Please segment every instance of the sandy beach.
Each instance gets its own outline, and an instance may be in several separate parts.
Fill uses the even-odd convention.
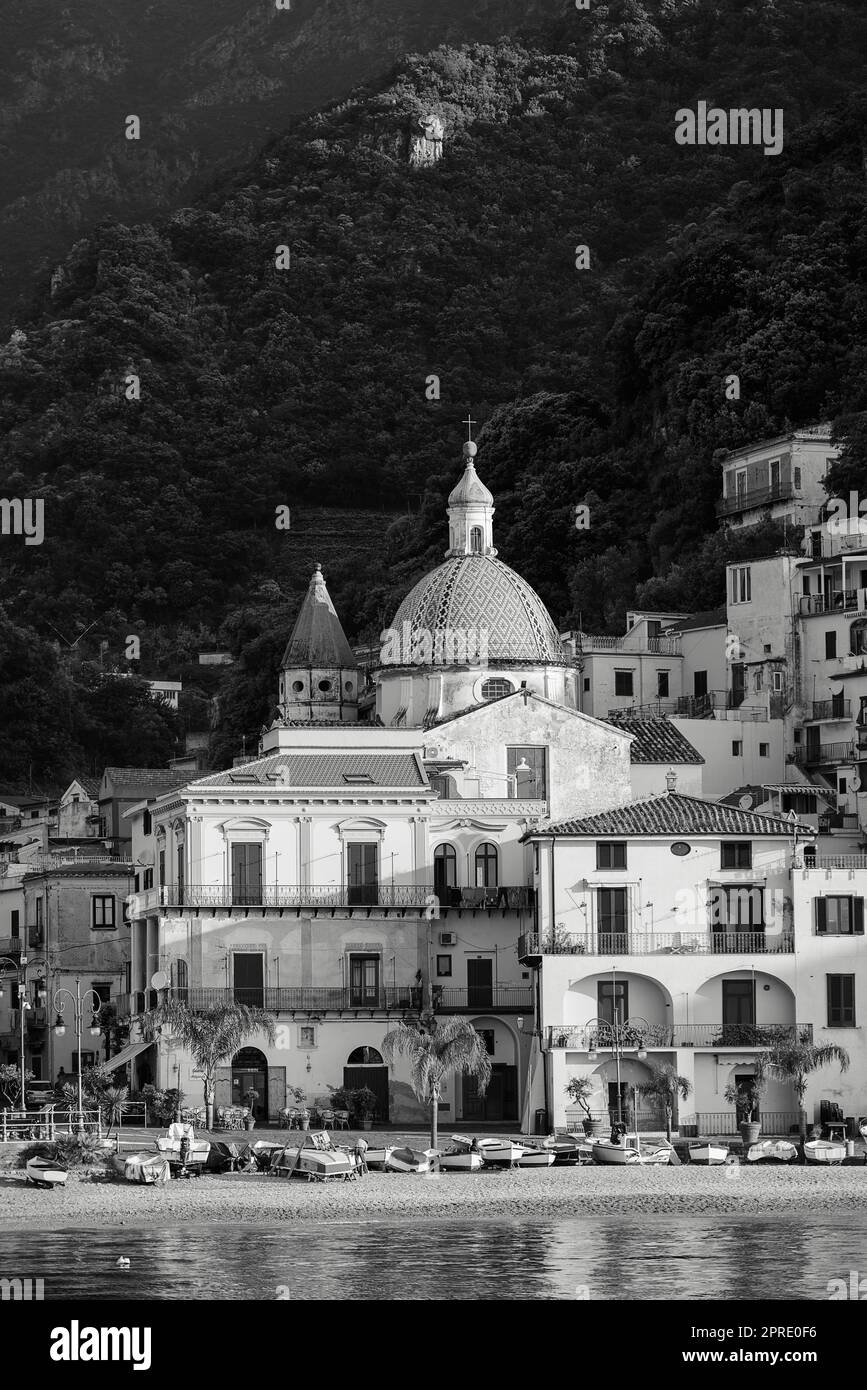
[[[79,1170],[71,1171],[66,1188],[47,1191],[28,1186],[21,1171],[0,1176],[0,1227],[7,1229],[163,1225],[182,1223],[259,1223],[384,1220],[403,1216],[444,1221],[459,1219],[669,1213],[680,1215],[867,1211],[867,1166],[843,1167],[646,1167],[605,1168],[592,1166],[444,1174],[435,1178],[409,1174],[373,1173],[353,1183],[315,1183],[260,1174],[226,1174],[172,1182],[161,1188],[94,1179]]]

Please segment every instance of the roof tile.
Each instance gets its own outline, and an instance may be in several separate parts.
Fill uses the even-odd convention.
[[[800,834],[814,836],[816,832],[806,824],[737,808],[717,802],[670,792],[592,816],[559,822],[531,834],[575,836],[624,835],[706,835],[791,836],[796,825]]]

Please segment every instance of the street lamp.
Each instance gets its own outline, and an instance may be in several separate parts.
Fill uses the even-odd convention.
[[[53,995],[53,1004],[57,1014],[54,1030],[57,1037],[65,1036],[66,1027],[63,1021],[63,1016],[68,1000],[73,1006],[73,1017],[77,1047],[77,1078],[79,1129],[83,1131],[83,1105],[82,1052],[81,1045],[83,1016],[85,1008],[91,1012],[91,1022],[88,1030],[91,1037],[97,1037],[101,1034],[97,1018],[103,1001],[93,988],[81,993],[81,979],[77,976],[75,980],[75,993],[64,987],[58,988]]]
[[[25,1058],[25,1013],[33,1008],[24,995],[26,983],[26,972],[29,964],[45,964],[41,961],[29,961],[26,955],[16,960],[10,957],[0,957],[0,999],[4,994],[2,982],[7,976],[5,969],[8,965],[14,972],[19,991],[19,1022],[20,1032],[19,1055],[20,1085],[20,1104],[22,1113],[26,1113],[25,1073],[26,1069]],[[37,991],[41,999],[45,997],[44,987]]]
[[[621,1066],[625,1048],[635,1048],[638,1061],[645,1061],[648,1055],[643,1041],[651,1027],[644,1018],[629,1018],[623,1022],[616,1014],[613,1021],[595,1017],[583,1026],[590,1035],[590,1046],[588,1050],[588,1060],[594,1064],[598,1059],[597,1043],[613,1050],[616,1066],[617,1094],[617,1123],[622,1124]]]

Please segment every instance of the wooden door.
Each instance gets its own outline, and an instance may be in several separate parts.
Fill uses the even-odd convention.
[[[231,873],[232,901],[234,905],[262,905],[262,846],[258,844],[242,844],[231,845]]]
[[[258,952],[234,952],[233,957],[233,986],[234,998],[237,1003],[249,1006],[264,1007],[264,955]]]
[[[472,1008],[489,1008],[493,1006],[493,961],[489,958],[467,960],[468,1006]]]
[[[389,1099],[388,1080],[389,1074],[387,1066],[366,1065],[364,1066],[345,1066],[343,1070],[343,1084],[345,1089],[361,1089],[366,1087],[372,1091],[377,1098],[376,1110],[373,1123],[377,1126],[389,1123]]]

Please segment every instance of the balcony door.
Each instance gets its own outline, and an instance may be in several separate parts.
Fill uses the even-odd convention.
[[[493,961],[489,958],[467,960],[468,1006],[474,1008],[493,1008]]]
[[[739,708],[745,699],[746,687],[746,669],[744,663],[733,663],[731,668],[732,678],[731,696],[732,702],[732,708]]]
[[[235,952],[232,957],[233,967],[233,990],[235,1002],[247,1006],[264,1007],[264,954],[257,952]]]
[[[603,953],[626,953],[628,949],[628,903],[627,890],[623,888],[598,888],[597,893],[597,925],[598,949]]]
[[[733,1046],[748,1045],[755,1040],[755,1031],[756,1009],[754,984],[752,980],[722,980],[723,1045]]]
[[[597,1003],[598,1017],[608,1023],[624,1023],[629,1015],[628,982],[620,980],[603,980],[598,982],[597,989]]]
[[[376,906],[378,901],[378,845],[374,843],[352,843],[347,846],[347,877],[348,901],[350,906]]]
[[[350,960],[350,1005],[354,1007],[378,1007],[380,1003],[380,957],[376,955],[351,955]]]
[[[243,843],[231,845],[231,874],[232,904],[240,906],[262,905],[263,854],[263,845],[256,843],[248,844]]]

